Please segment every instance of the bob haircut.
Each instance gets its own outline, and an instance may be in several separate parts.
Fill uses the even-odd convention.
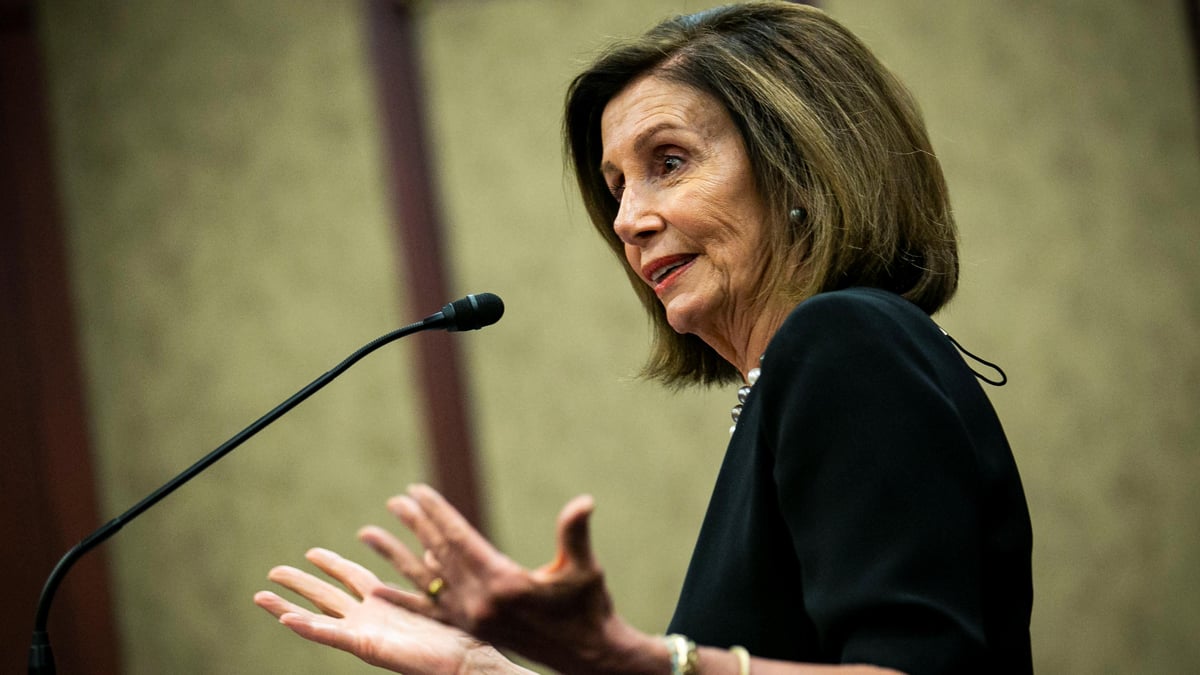
[[[931,147],[919,109],[905,88],[854,35],[817,9],[789,2],[757,2],[720,7],[666,20],[641,37],[612,46],[570,84],[565,104],[564,141],[590,220],[620,260],[655,327],[653,345],[642,375],[672,386],[737,382],[742,376],[697,336],[677,334],[667,323],[665,310],[650,288],[625,264],[624,247],[612,228],[619,207],[600,170],[603,152],[600,121],[608,102],[638,78],[652,76],[691,87],[713,97],[724,106],[741,135],[761,198],[772,216],[762,257],[765,283],[760,298],[782,298],[796,304],[817,293],[860,285],[896,292],[931,315],[952,297],[958,280],[957,236],[943,174]]]

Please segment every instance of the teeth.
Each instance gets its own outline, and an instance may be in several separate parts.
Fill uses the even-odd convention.
[[[657,270],[651,277],[652,282],[657,283],[675,269],[684,265],[687,261],[680,261],[668,265]]]

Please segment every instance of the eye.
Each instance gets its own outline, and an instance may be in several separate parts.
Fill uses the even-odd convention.
[[[677,156],[672,155],[668,155],[663,157],[662,161],[663,173],[666,174],[672,173],[683,166],[683,159]]]
[[[610,193],[617,202],[620,203],[625,187],[624,181],[621,180],[608,186]]]

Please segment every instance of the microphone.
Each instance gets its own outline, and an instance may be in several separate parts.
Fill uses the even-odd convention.
[[[46,581],[38,603],[28,663],[28,675],[53,675],[56,671],[47,628],[49,609],[58,586],[72,565],[85,554],[114,535],[126,524],[203,471],[254,435],[312,395],[369,353],[402,337],[425,330],[442,329],[452,332],[477,330],[495,323],[503,316],[504,305],[499,297],[489,292],[466,296],[443,307],[441,311],[382,336],[364,346],[238,433],[197,462],[170,480],[125,512],[94,531],[69,550],[57,564]]]
[[[443,328],[450,332],[477,330],[495,323],[502,317],[504,310],[503,301],[493,293],[482,293],[469,295],[446,305],[441,311],[424,319],[423,323]]]

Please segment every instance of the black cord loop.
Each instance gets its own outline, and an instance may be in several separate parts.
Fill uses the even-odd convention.
[[[1007,375],[1001,367],[974,354],[966,349],[945,330],[941,329],[943,333],[956,348],[963,354],[973,360],[990,368],[999,374],[999,379],[991,379],[972,368],[971,369],[977,378],[984,382],[997,387],[1004,386],[1008,381]]]

